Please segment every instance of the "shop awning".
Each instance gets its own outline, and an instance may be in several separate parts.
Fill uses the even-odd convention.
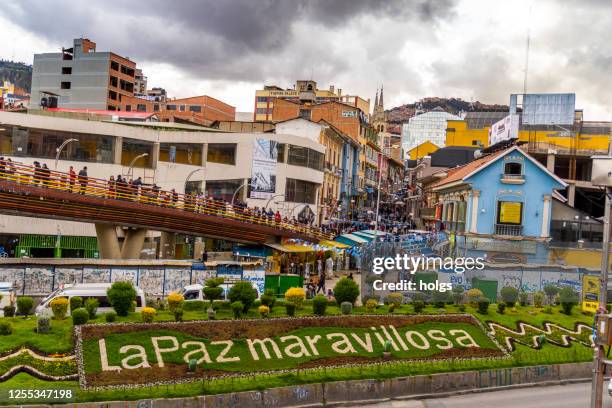
[[[350,246],[354,246],[364,244],[369,242],[369,240],[363,238],[353,234],[349,233],[350,234],[344,234],[336,238],[335,241],[337,241]]]
[[[347,245],[343,243],[336,241],[323,240],[319,242],[319,245],[323,246],[339,248],[340,249],[345,249],[350,248],[350,245]]]
[[[282,252],[293,253],[315,252],[315,250],[312,246],[308,246],[291,244],[265,244],[269,247],[277,250]]]

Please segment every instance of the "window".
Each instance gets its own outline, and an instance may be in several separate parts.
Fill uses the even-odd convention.
[[[147,111],[146,106],[145,104],[137,104],[137,111],[140,112],[145,112]]]
[[[115,91],[109,90],[109,94],[108,95],[109,99],[113,100],[117,100],[117,93]]]
[[[198,105],[193,105],[188,107],[190,112],[201,113],[202,109],[202,107]]]
[[[160,154],[159,159],[160,161],[193,165],[201,165],[202,161],[202,144],[178,143],[160,143]]]
[[[276,144],[277,154],[277,162],[280,163],[284,163],[285,161],[285,150],[286,144],[282,143],[278,143]]]
[[[271,113],[272,110],[271,109],[263,108],[257,108],[256,111],[257,114],[266,114]]]
[[[153,110],[154,112],[158,112],[159,110],[159,104],[154,104],[153,106]]]
[[[479,144],[477,140],[472,140],[472,145],[474,146],[478,146]]]
[[[66,75],[70,75],[72,72],[72,67],[62,67],[62,74]]]
[[[309,109],[300,109],[299,113],[299,117],[302,118],[311,120],[311,110]]]
[[[184,300],[198,300],[199,296],[199,291],[193,290],[189,290],[191,291],[186,291],[184,294]]]
[[[110,79],[110,85],[113,87],[117,87],[118,85],[118,78],[113,76],[111,76]]]
[[[71,82],[61,82],[61,89],[71,89]]]
[[[179,108],[180,112],[184,112],[185,110],[185,105],[180,105]]]
[[[260,96],[258,97],[257,98],[257,102],[266,102],[268,101],[268,97],[264,97]]]
[[[318,184],[302,180],[286,178],[286,182],[285,195],[286,201],[293,202],[313,204],[315,203],[317,185]]]
[[[133,163],[134,167],[141,167],[152,168],[153,143],[143,141],[134,139],[124,138],[122,146],[121,164],[124,166],[129,166],[135,158],[146,153],[148,155],[139,158]]]
[[[125,109],[127,112],[131,112],[131,105],[127,105],[126,104]]]
[[[114,61],[111,61],[111,65],[110,65],[112,70],[118,71],[119,70],[119,66],[118,62]]]
[[[509,163],[505,163],[504,170],[504,174],[507,175],[521,175],[522,173],[522,166],[520,163],[512,162],[507,162]]]
[[[232,165],[235,165],[236,159],[236,144],[220,143],[208,143],[207,161],[209,162]]]
[[[318,152],[307,148],[293,145],[289,146],[288,164],[312,168],[319,171],[323,170],[324,154]]]
[[[230,203],[234,194],[243,184],[243,179],[231,179],[229,180],[207,180],[205,185],[206,193],[206,197],[218,198]],[[236,197],[242,197],[241,193],[244,193],[245,186],[236,194]]]
[[[176,105],[167,105],[166,108],[166,110],[170,110],[175,111],[176,109]]]

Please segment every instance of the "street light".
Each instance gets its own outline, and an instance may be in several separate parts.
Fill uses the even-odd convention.
[[[200,171],[204,171],[206,169],[202,167],[201,167],[190,172],[187,176],[184,183],[184,190],[186,194],[187,188],[187,184],[190,180],[191,177],[196,173]]]
[[[267,202],[265,207],[263,208],[268,208],[269,205],[272,200],[277,197],[284,197],[284,195],[282,194],[279,194],[272,196]]]
[[[232,197],[231,203],[232,207],[233,207],[236,196],[239,191],[246,186],[250,185],[249,184],[247,181],[246,183],[244,183],[235,190]]]
[[[132,173],[135,162],[141,158],[147,157],[150,154],[146,153],[144,153],[137,156],[130,162],[128,170],[128,177],[131,178],[132,178],[133,174]]]
[[[56,156],[55,161],[54,170],[57,170],[57,167],[60,155],[65,146],[72,142],[78,142],[78,139],[71,138],[64,141],[56,150]],[[2,129],[0,129],[0,130],[4,130]]]

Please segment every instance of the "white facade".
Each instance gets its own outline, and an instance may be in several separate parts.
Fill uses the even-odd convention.
[[[435,108],[435,110],[411,117],[408,123],[404,123],[402,127],[402,145],[405,155],[410,150],[424,142],[429,141],[440,147],[444,147],[445,143],[447,124],[447,120],[461,120],[460,117]]]
[[[149,177],[145,181],[150,183],[154,182],[166,191],[175,188],[178,193],[184,193],[186,179],[195,170],[199,170],[191,175],[190,182],[200,182],[205,191],[207,181],[240,180],[246,184],[252,173],[253,141],[258,138],[274,140],[280,143],[308,148],[321,153],[325,153],[325,147],[315,141],[292,134],[254,133],[229,133],[194,130],[186,126],[186,130],[165,129],[141,123],[87,121],[30,114],[23,114],[0,112],[0,124],[7,128],[14,126],[45,130],[45,134],[53,134],[53,131],[72,132],[78,139],[78,134],[99,135],[114,137],[114,163],[106,163],[62,160],[58,162],[57,170],[66,172],[73,165],[77,172],[83,167],[87,165],[89,178],[107,179],[112,175],[126,174],[126,167],[121,164],[121,141],[129,138],[153,143],[153,168],[146,169],[135,167],[133,171],[133,177]],[[74,222],[0,215],[0,231],[5,234],[27,234],[95,236],[94,225]],[[276,165],[276,195],[285,195],[286,182],[288,178],[315,183],[319,188],[323,181],[323,171],[301,166],[287,164],[287,155],[285,151],[285,161]],[[160,143],[187,143],[202,146],[203,156],[202,165],[189,165],[158,160]],[[207,146],[212,143],[236,144],[234,165],[205,161]],[[35,161],[48,164],[53,170],[54,159],[46,157],[34,157],[19,155],[13,155],[8,151],[10,144],[0,144],[0,155],[25,164],[31,164]],[[305,204],[301,203],[289,203],[280,197],[271,201],[269,205],[274,211],[279,210],[284,217],[292,212],[296,215]],[[236,196],[245,200],[250,207],[262,207],[268,203],[268,199],[256,199],[246,198],[246,187],[240,190]],[[316,214],[318,199],[318,192],[313,204],[308,204]],[[8,130],[0,130],[0,137]]]

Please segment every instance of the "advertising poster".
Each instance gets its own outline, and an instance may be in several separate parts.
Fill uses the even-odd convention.
[[[250,198],[264,199],[268,199],[273,196],[275,192],[276,178],[277,150],[277,142],[265,139],[254,139],[251,184]]]
[[[598,306],[599,302],[599,298],[600,284],[599,277],[595,275],[584,275],[582,281],[582,294],[581,305],[582,311],[586,311],[596,313]]]
[[[521,215],[522,203],[518,202],[500,202],[499,222],[503,224],[521,224]]]
[[[518,138],[519,120],[519,116],[515,114],[516,115],[509,115],[497,122],[492,125],[489,131],[489,146],[491,146],[504,141]]]
[[[258,297],[264,294],[265,278],[265,271],[262,267],[262,269],[258,269],[252,270],[245,269],[243,272],[243,280],[248,281],[257,289],[258,293]]]

